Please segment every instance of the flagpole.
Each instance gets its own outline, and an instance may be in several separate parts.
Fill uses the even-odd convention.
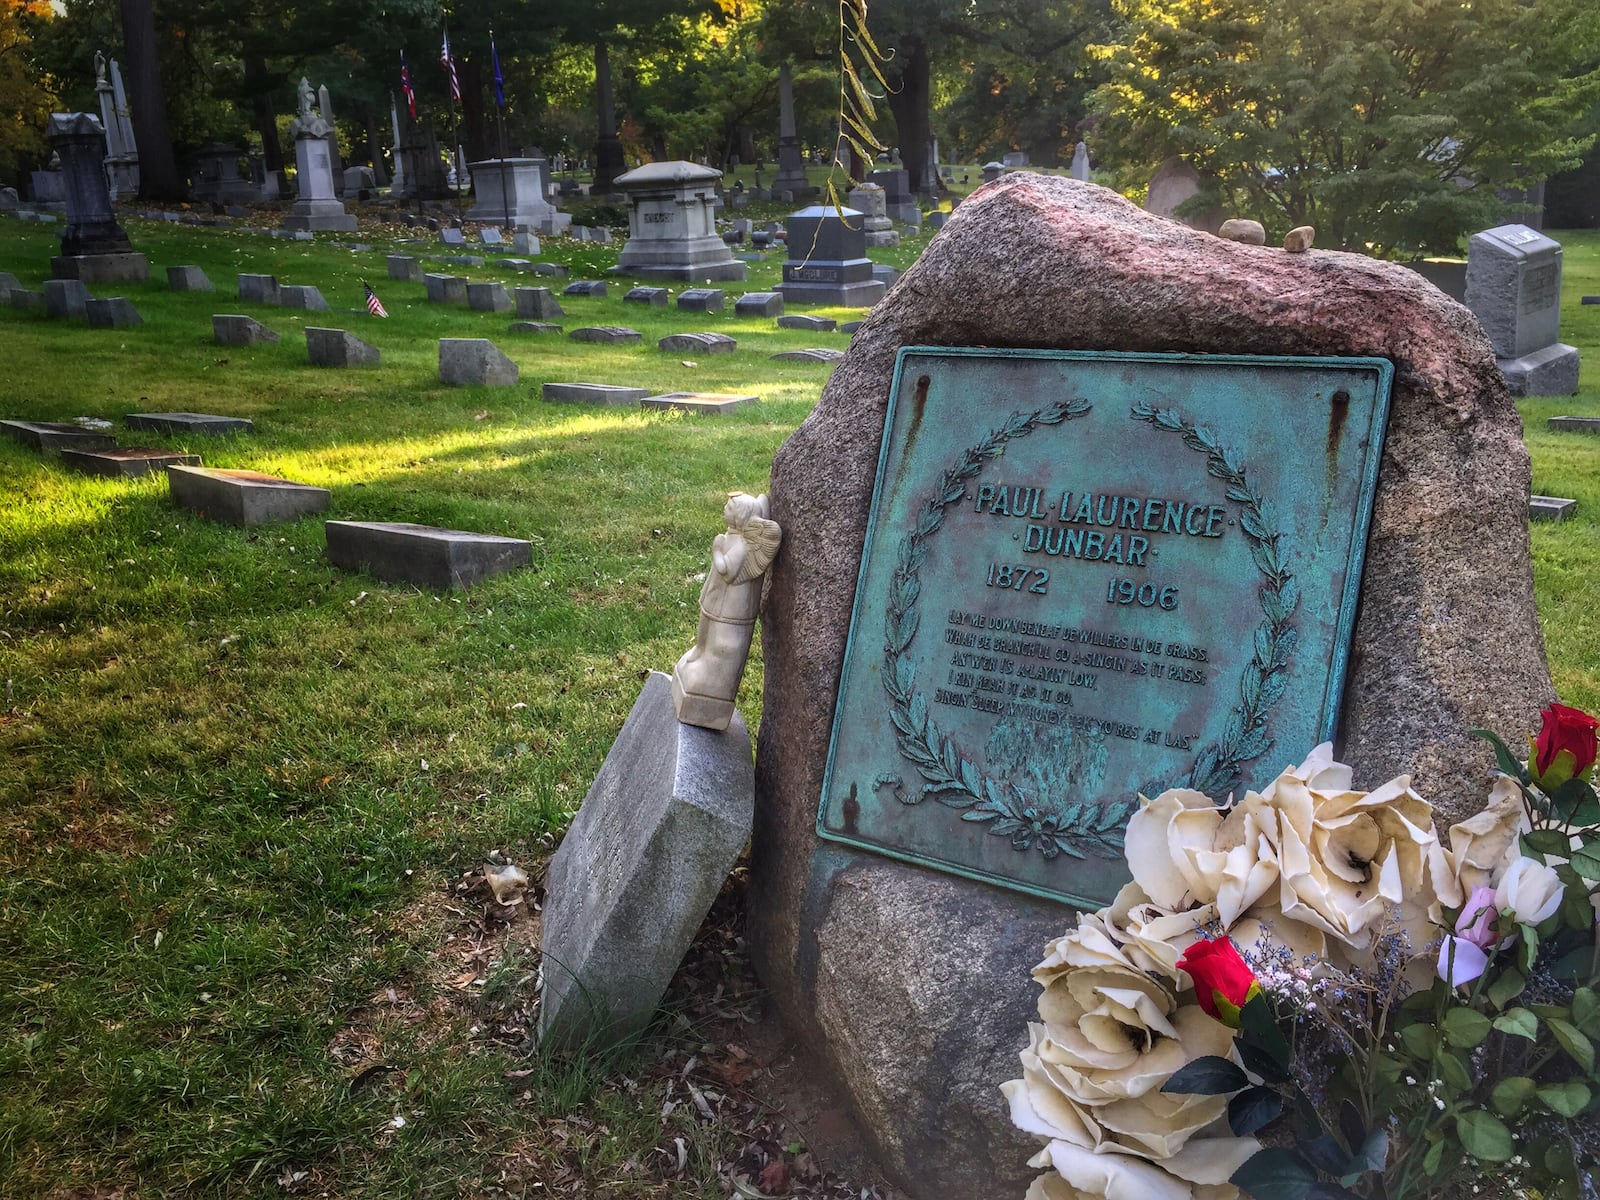
[[[448,21],[446,16],[443,25],[443,33],[448,75],[451,81],[451,139],[450,156],[453,164],[456,181],[454,186],[457,205],[457,216],[460,217],[461,177],[464,172],[464,166],[459,150],[459,102],[457,98],[458,86],[455,82],[456,76],[452,55],[449,51],[448,36]]]

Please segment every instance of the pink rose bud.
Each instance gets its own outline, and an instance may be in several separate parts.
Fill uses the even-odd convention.
[[[1498,938],[1495,928],[1498,913],[1495,902],[1496,893],[1494,888],[1481,886],[1473,888],[1462,909],[1454,930],[1456,935],[1485,951],[1493,947]]]

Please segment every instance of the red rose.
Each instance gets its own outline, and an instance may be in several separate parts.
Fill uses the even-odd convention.
[[[1548,792],[1573,778],[1587,773],[1596,761],[1598,721],[1583,711],[1558,704],[1553,704],[1541,712],[1543,725],[1536,740],[1530,770],[1535,782]]]
[[[1203,938],[1187,949],[1176,965],[1190,975],[1194,982],[1198,1003],[1205,1012],[1231,1028],[1240,1028],[1240,1012],[1248,1001],[1261,993],[1260,984],[1231,941],[1226,936],[1214,939]]]

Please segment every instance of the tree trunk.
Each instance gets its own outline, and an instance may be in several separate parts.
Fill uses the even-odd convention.
[[[178,174],[166,116],[160,76],[159,54],[153,15],[153,0],[121,0],[120,4],[128,69],[126,81],[140,164],[140,197],[148,200],[181,201],[185,198],[184,179]]]
[[[244,61],[244,81],[250,96],[254,126],[262,141],[262,155],[264,168],[269,173],[281,170],[284,164],[281,144],[271,97],[271,86],[264,58],[259,54],[246,57]]]
[[[491,139],[488,131],[483,100],[484,75],[478,54],[458,61],[462,94],[462,133],[469,162],[496,157],[498,152],[491,147]]]
[[[902,167],[907,171],[910,191],[915,194],[930,192],[927,151],[931,134],[931,69],[927,45],[921,36],[913,35],[900,41],[897,58],[904,59],[898,90],[890,90],[888,101],[896,122]]]
[[[378,110],[370,104],[363,104],[361,108],[366,136],[368,154],[373,169],[375,185],[381,187],[388,184],[389,177],[383,154],[383,144],[381,138],[381,116]]]

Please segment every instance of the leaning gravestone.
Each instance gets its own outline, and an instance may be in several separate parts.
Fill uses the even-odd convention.
[[[519,372],[517,365],[487,339],[443,338],[439,340],[439,375],[442,382],[454,386],[513,386],[518,382]]]
[[[1498,356],[1500,369],[1513,396],[1571,395],[1577,390],[1579,378],[1579,351],[1559,341],[1562,247],[1552,239],[1524,225],[1507,225],[1474,234],[1469,243],[1465,301],[1482,323]]]
[[[778,556],[761,617],[766,681],[758,758],[749,937],[754,962],[802,1053],[839,1082],[889,1173],[914,1194],[1014,1200],[1027,1187],[1033,1143],[1012,1127],[996,1084],[1011,1075],[1038,997],[1028,971],[1073,918],[1062,896],[1089,903],[1117,883],[1120,831],[1139,787],[1189,779],[1220,795],[1299,761],[1331,726],[1340,758],[1374,783],[1408,771],[1448,825],[1479,806],[1493,761],[1470,728],[1523,729],[1553,696],[1532,594],[1527,523],[1530,471],[1519,418],[1476,321],[1408,270],[1360,256],[1239,246],[1144,213],[1102,187],[1018,173],[968,199],[855,338],[813,412],[776,455],[770,497],[791,552]],[[1309,491],[1327,477],[1341,486],[1322,514]],[[1361,495],[1371,496],[1370,536],[1359,537]],[[1161,353],[1235,358],[1181,365]],[[1072,322],[1040,323],[1038,313],[1071,311]],[[1374,411],[1389,394],[1386,442]]]
[[[752,778],[748,732],[737,712],[722,732],[680,723],[675,715],[670,676],[652,671],[548,870],[541,945],[543,990],[539,1024],[540,1045],[566,1050],[622,1039],[641,1030],[650,1018],[749,833]]]

